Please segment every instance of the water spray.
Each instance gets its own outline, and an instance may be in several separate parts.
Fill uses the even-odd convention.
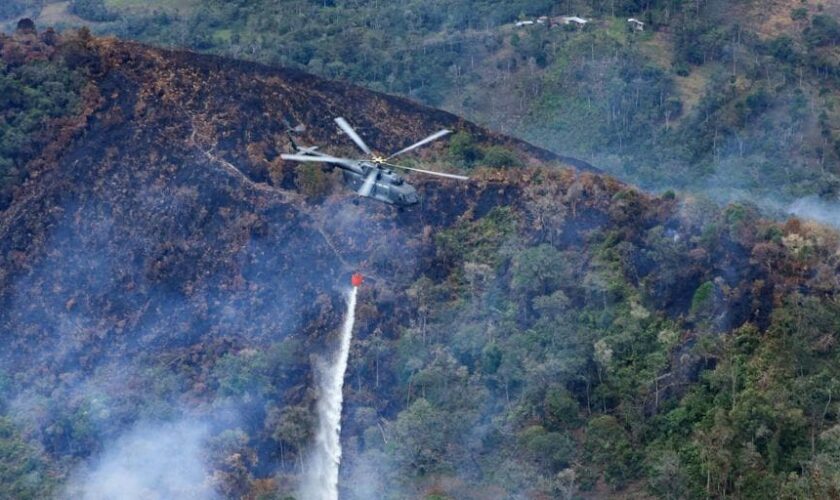
[[[347,292],[347,311],[342,329],[339,349],[330,360],[321,359],[317,363],[315,376],[320,395],[316,406],[318,421],[314,445],[302,483],[301,494],[303,498],[315,500],[338,500],[338,475],[342,452],[340,438],[344,378],[347,366],[354,322],[357,290],[364,280],[358,272],[351,277],[352,288]]]

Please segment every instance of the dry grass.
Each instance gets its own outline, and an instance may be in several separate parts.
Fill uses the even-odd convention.
[[[178,12],[182,14],[190,12],[201,0],[105,0],[106,6],[113,11],[124,14],[135,15],[156,11],[166,11],[172,13]],[[93,26],[99,23],[81,18],[69,12],[69,0],[60,1],[47,3],[34,18],[38,26],[54,26],[58,25],[77,26]]]
[[[796,26],[800,23],[791,19],[791,10],[801,7],[807,7],[799,0],[764,0],[755,4],[747,18],[749,21],[748,27],[752,28],[763,38],[774,38],[782,34],[795,35],[801,31],[801,27]]]
[[[640,44],[641,51],[661,68],[669,68],[673,60],[673,40],[670,34],[663,32],[656,32],[650,39]]]
[[[745,5],[738,7],[733,6],[733,11],[738,17],[744,27],[756,32],[764,39],[777,37],[784,34],[795,39],[799,38],[804,28],[808,26],[811,17],[821,13],[825,13],[836,17],[840,15],[840,2],[833,0],[828,0],[812,2],[804,2],[800,0],[756,0]],[[791,12],[798,8],[806,8],[809,16],[805,20],[795,21],[791,18]],[[822,11],[818,10],[818,5],[822,5]]]
[[[686,78],[674,74],[674,79],[680,99],[683,104],[683,113],[674,123],[678,123],[682,117],[688,116],[695,108],[704,94],[712,72],[710,65],[698,67],[693,66],[690,73]],[[658,32],[649,40],[640,45],[642,52],[657,66],[666,70],[670,68],[674,58],[672,37],[669,33]]]
[[[700,67],[693,67],[691,73],[686,77],[675,76],[675,82],[677,86],[683,106],[683,112],[681,116],[686,116],[690,114],[697,105],[704,94],[712,72],[710,65]]]
[[[191,11],[202,3],[200,0],[105,0],[105,3],[108,8],[115,11],[133,14],[140,14],[147,13],[151,11],[165,11],[171,13],[179,12],[183,14]]]

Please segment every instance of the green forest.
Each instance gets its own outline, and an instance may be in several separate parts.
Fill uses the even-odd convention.
[[[26,163],[36,157],[48,137],[43,130],[50,124],[78,111],[79,101],[83,81],[81,75],[69,69],[63,59],[51,61],[40,58],[27,62],[23,53],[10,50],[3,54],[5,63],[0,69],[0,211],[10,204],[13,189],[27,177]]]
[[[373,276],[361,291],[344,392],[342,498],[668,498],[840,498],[840,234],[806,219],[777,220],[778,208],[809,195],[832,201],[840,194],[840,9],[831,2],[773,0],[769,16],[762,1],[604,0],[527,1],[383,0],[198,1],[72,0],[59,6],[42,0],[11,0],[0,5],[10,28],[0,41],[0,332],[10,349],[0,355],[0,499],[78,496],[76,478],[136,421],[177,419],[184,407],[224,415],[209,425],[201,457],[214,491],[226,499],[299,499],[298,484],[315,431],[314,361],[344,311],[340,293],[325,282],[358,265]],[[327,145],[336,138],[324,109],[354,109],[382,117],[397,106],[384,95],[356,92],[350,105],[297,73],[281,76],[242,62],[180,56],[115,41],[106,35],[301,70],[438,107],[566,156],[589,162],[604,172],[574,172],[559,159],[541,162],[493,135],[461,130],[406,165],[440,166],[472,176],[468,187],[409,178],[424,196],[423,206],[403,211],[351,201],[335,174],[318,168],[294,170],[276,160],[287,132],[277,96],[287,92],[313,108],[295,111],[317,123],[303,135],[307,143]],[[434,111],[398,103],[408,111],[359,130],[392,143],[401,119],[415,127]],[[287,302],[306,305],[288,336],[272,324]],[[227,162],[241,177],[225,177],[209,167]],[[21,15],[32,15],[39,28],[14,27]],[[583,26],[555,21],[566,14],[590,20]],[[549,21],[516,27],[515,22],[546,15]],[[37,19],[50,9],[52,31]]]

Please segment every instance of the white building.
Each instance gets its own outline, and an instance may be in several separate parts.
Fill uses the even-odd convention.
[[[535,20],[524,20],[515,22],[515,26],[518,27],[530,26],[536,24],[561,25],[568,25],[572,24],[583,27],[590,22],[589,20],[575,16],[563,16],[551,19],[547,16],[541,16]]]
[[[576,24],[582,26],[588,23],[589,21],[585,19],[575,16],[565,16],[561,17],[563,24]]]
[[[644,29],[645,23],[637,19],[633,18],[629,18],[627,22],[631,25],[631,28],[637,31],[644,31]]]

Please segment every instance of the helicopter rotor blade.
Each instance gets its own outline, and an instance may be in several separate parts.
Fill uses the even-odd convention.
[[[469,177],[453,174],[444,173],[410,167],[388,163],[384,163],[382,164],[392,167],[432,175],[441,177],[454,179],[461,180],[469,180]]]
[[[352,160],[330,156],[312,156],[304,154],[281,154],[281,159],[304,162],[313,162],[336,163],[341,163],[354,162]]]
[[[334,119],[337,124],[353,141],[362,151],[369,155],[371,154],[371,150],[361,138],[357,133],[343,117],[338,117]]]
[[[403,149],[397,152],[386,158],[388,160],[405,153],[413,150],[419,147],[436,140],[448,134],[452,133],[452,131],[445,129],[443,129],[431,135],[426,138]]]
[[[357,192],[360,196],[368,197],[370,194],[377,178],[379,174],[379,169],[372,168],[365,179],[364,183],[361,187]]]
[[[339,158],[326,155],[318,156],[312,156],[301,154],[281,154],[281,158],[285,160],[305,162],[311,162],[330,163],[342,165],[358,173],[363,173],[357,161],[343,158]]]

